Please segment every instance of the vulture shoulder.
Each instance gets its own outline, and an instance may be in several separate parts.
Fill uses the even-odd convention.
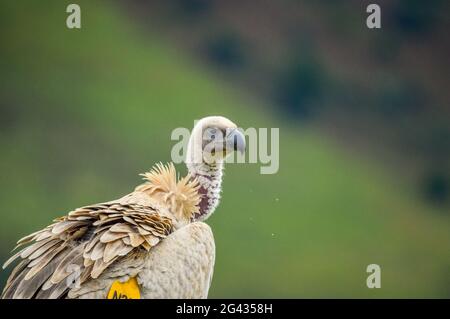
[[[212,231],[207,224],[200,222],[194,222],[177,230],[169,235],[148,253],[128,257],[124,262],[116,263],[109,268],[97,279],[91,280],[79,288],[70,290],[68,298],[86,298],[90,299],[105,298],[114,281],[126,282],[130,277],[136,277],[140,290],[141,298],[148,299],[175,298],[207,298],[208,293],[212,278],[215,258],[215,245]]]

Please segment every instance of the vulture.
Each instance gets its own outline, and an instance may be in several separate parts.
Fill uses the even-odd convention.
[[[169,298],[207,298],[212,278],[215,258],[215,244],[211,228],[204,222],[214,211],[219,203],[225,157],[234,151],[245,152],[245,138],[234,123],[222,116],[209,116],[196,122],[189,139],[186,154],[187,176],[180,178],[172,162],[164,165],[158,162],[149,172],[142,174],[145,182],[135,188],[133,192],[115,200],[82,207],[54,220],[52,224],[19,240],[16,247],[22,248],[4,263],[3,269],[14,261],[19,260],[9,277],[2,293],[2,298],[13,299],[35,298],[144,299]]]

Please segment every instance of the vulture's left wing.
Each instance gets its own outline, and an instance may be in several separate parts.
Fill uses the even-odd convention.
[[[16,248],[26,244],[31,244],[15,254],[4,264],[3,269],[17,258],[22,259],[11,274],[3,291],[2,298],[58,298],[65,297],[72,284],[82,283],[97,278],[117,260],[129,258],[147,252],[161,240],[174,231],[171,219],[163,216],[152,206],[115,201],[106,203],[83,207],[72,211],[68,215],[55,220],[53,224],[20,240]]]

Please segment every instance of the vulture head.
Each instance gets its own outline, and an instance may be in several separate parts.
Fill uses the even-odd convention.
[[[240,132],[235,124],[225,117],[219,116],[211,116],[204,118],[197,122],[192,131],[188,146],[186,162],[189,168],[194,168],[191,166],[201,166],[205,165],[214,166],[222,163],[226,156],[234,151],[245,152],[246,145],[244,135]]]

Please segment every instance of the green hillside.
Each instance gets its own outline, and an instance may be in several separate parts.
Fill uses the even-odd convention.
[[[83,11],[82,30],[70,30],[65,27],[65,0],[46,6],[33,2],[8,1],[0,4],[0,32],[8,39],[0,52],[1,78],[0,130],[1,164],[0,195],[0,255],[4,260],[18,238],[49,223],[51,219],[79,206],[112,199],[129,192],[140,180],[139,174],[158,161],[169,161],[171,147],[170,132],[177,127],[192,127],[194,120],[213,113],[227,116],[243,127],[280,127],[280,171],[274,175],[259,175],[260,164],[229,165],[226,170],[222,204],[209,222],[214,231],[217,248],[216,266],[210,297],[450,297],[450,220],[412,198],[410,186],[399,184],[392,172],[386,172],[372,160],[352,153],[329,140],[313,128],[288,126],[267,112],[263,101],[253,100],[236,92],[230,83],[221,80],[180,52],[170,43],[157,35],[142,31],[124,10],[102,2],[93,6],[89,1],[78,1]],[[366,287],[366,266],[372,262],[382,266],[382,289],[370,290]],[[2,286],[9,270],[1,274]]]

